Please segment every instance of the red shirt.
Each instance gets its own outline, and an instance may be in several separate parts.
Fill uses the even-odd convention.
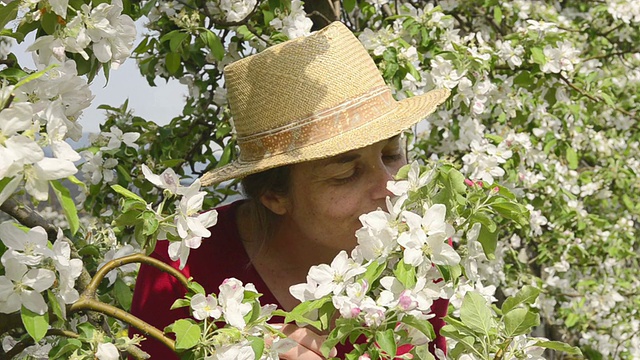
[[[280,305],[251,263],[242,243],[237,227],[236,218],[236,210],[243,201],[239,201],[218,208],[218,220],[216,225],[210,228],[211,236],[203,240],[199,249],[191,250],[186,266],[181,271],[186,277],[190,277],[203,286],[207,293],[218,293],[220,284],[227,278],[235,277],[244,283],[253,283],[261,295],[259,303]],[[185,296],[185,289],[174,277],[151,266],[142,264],[137,279],[131,309],[131,313],[161,330],[178,319],[189,317],[188,307],[169,310],[174,301]],[[439,330],[444,324],[442,318],[447,314],[448,300],[440,299],[435,302],[432,309],[436,316],[430,320],[438,336],[430,346],[432,353],[434,344],[443,351],[446,347],[445,338],[439,335]],[[160,342],[146,335],[147,340],[141,342],[141,348],[155,359],[177,359],[179,358]],[[168,241],[159,241],[151,256],[165,262],[178,269],[179,262],[171,260],[168,255]],[[130,328],[130,336],[141,333],[136,329]]]

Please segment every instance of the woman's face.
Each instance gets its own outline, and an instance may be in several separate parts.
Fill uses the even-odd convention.
[[[336,253],[340,250],[350,251],[356,244],[355,231],[361,227],[359,215],[378,209],[386,207],[385,198],[391,194],[386,187],[388,183],[402,166],[406,164],[404,148],[399,135],[364,148],[355,150],[329,158],[291,165],[291,185],[289,193],[280,199],[283,205],[281,214],[286,231],[293,232],[298,241],[303,241],[312,249]]]

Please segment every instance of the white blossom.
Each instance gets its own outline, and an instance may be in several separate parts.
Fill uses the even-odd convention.
[[[110,343],[99,343],[97,351],[95,355],[99,360],[116,360],[120,358],[119,352],[117,348],[114,344]]]
[[[2,264],[6,266],[8,259],[14,259],[25,265],[34,266],[39,265],[45,258],[53,256],[53,252],[48,247],[47,233],[43,228],[39,226],[29,229],[28,233],[18,228],[14,222],[3,222],[0,226],[0,238],[4,244],[8,249],[2,256]]]
[[[20,310],[22,306],[42,316],[47,311],[48,307],[41,293],[51,287],[54,283],[55,279],[55,275],[51,270],[43,269],[29,269],[26,265],[19,263],[17,259],[10,258],[4,263],[5,267],[5,275],[0,276],[0,308],[0,312],[9,314]]]
[[[198,293],[191,298],[190,305],[193,312],[193,316],[198,320],[202,320],[210,317],[211,318],[216,319],[220,318],[222,314],[222,310],[218,303],[217,299],[212,295],[207,295],[206,297],[202,294]]]

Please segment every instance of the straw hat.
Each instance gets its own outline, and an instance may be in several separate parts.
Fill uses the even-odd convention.
[[[396,135],[428,116],[450,95],[447,89],[434,90],[422,95],[398,101],[393,98],[378,69],[366,50],[348,28],[339,22],[335,22],[307,37],[290,40],[228,65],[225,69],[225,81],[239,149],[239,157],[236,161],[208,172],[201,177],[202,185],[207,186],[234,178],[238,178],[279,166],[329,157],[373,144]]]

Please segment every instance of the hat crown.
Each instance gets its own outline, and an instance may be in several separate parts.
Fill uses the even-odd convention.
[[[389,91],[372,59],[356,37],[342,23],[336,22],[307,37],[296,39],[270,47],[260,53],[240,60],[225,67],[225,81],[227,85],[229,101],[242,158],[242,139],[276,131],[289,126],[293,123],[306,121],[315,115],[338,107],[348,101],[362,96],[376,89],[383,89]]]

